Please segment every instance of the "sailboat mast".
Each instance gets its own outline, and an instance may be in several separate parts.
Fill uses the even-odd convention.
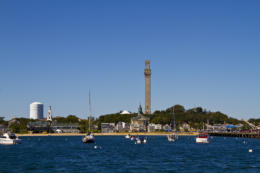
[[[89,133],[90,131],[90,123],[91,113],[92,115],[91,110],[91,104],[90,93],[90,89],[89,92],[89,118],[88,116],[89,122]]]
[[[176,120],[174,107],[173,109],[173,129],[176,133]]]
[[[176,120],[175,113],[173,113],[174,119],[174,130],[176,133]]]

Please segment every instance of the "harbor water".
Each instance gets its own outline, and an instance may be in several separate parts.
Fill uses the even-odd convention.
[[[210,144],[195,144],[195,136],[180,136],[177,142],[168,142],[166,136],[149,136],[146,144],[135,144],[129,139],[125,139],[124,136],[96,136],[96,144],[83,144],[81,141],[82,137],[78,136],[48,136],[44,137],[20,137],[22,140],[22,144],[14,145],[0,145],[0,172],[85,172],[164,172],[243,172],[260,172],[260,140],[256,139],[213,137],[210,137]],[[248,151],[252,148],[252,152]]]

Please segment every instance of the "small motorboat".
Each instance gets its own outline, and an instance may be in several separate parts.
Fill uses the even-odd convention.
[[[208,133],[201,133],[201,135],[200,133],[196,139],[196,143],[209,143]]]
[[[94,135],[92,133],[88,133],[82,140],[83,143],[94,143],[95,141]]]
[[[128,135],[125,136],[126,139],[129,139],[131,137],[129,133]]]
[[[178,136],[177,135],[173,133],[174,134],[168,135],[167,134],[168,141],[171,142],[175,142],[178,138]]]
[[[136,138],[136,144],[146,144],[147,140],[147,138],[142,136],[143,137],[140,137]]]
[[[131,138],[132,142],[134,140],[136,140],[136,136],[132,136]]]
[[[10,145],[13,144],[19,144],[21,143],[21,139],[19,139],[14,133],[6,132],[8,133],[4,133],[1,137],[0,135],[0,144]]]

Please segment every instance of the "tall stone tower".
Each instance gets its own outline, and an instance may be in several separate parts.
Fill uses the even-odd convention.
[[[144,76],[145,74],[145,114],[151,114],[151,73],[150,64],[150,60],[146,60],[145,63]]]
[[[49,106],[47,118],[48,121],[52,121],[52,113],[51,106]]]

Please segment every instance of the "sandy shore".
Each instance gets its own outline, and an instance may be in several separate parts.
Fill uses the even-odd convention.
[[[172,133],[166,132],[138,132],[134,133],[94,133],[95,136],[123,136],[128,134],[132,135],[136,135],[153,136],[163,136],[171,134]],[[79,133],[54,133],[48,134],[34,133],[32,134],[15,134],[18,136],[83,136],[87,134]],[[185,136],[195,136],[199,134],[195,132],[186,132],[184,133],[177,133],[178,135]]]

